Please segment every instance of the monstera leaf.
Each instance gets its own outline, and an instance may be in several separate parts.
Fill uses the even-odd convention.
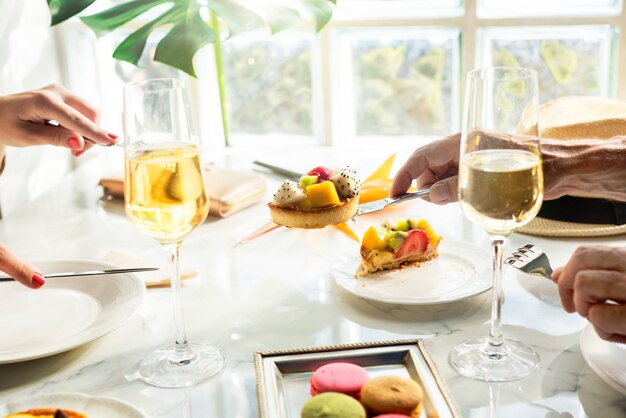
[[[321,30],[330,20],[336,0],[293,0],[290,6],[277,5],[267,0],[129,0],[96,14],[81,17],[81,20],[95,32],[97,36],[102,36],[121,27],[144,13],[158,7],[151,15],[151,20],[132,33],[119,44],[113,54],[114,58],[137,65],[142,55],[149,36],[155,29],[164,28],[168,31],[158,44],[155,53],[154,59],[195,76],[193,65],[193,57],[198,50],[205,45],[219,41],[219,36],[209,25],[205,17],[213,12],[228,28],[227,38],[256,29],[268,29],[273,34],[295,26],[305,19],[313,19],[317,31]],[[81,12],[97,0],[47,0],[52,16],[52,25],[56,25]]]

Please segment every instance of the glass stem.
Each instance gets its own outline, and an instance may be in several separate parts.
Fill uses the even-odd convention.
[[[493,260],[493,290],[492,301],[491,324],[491,328],[489,340],[489,344],[492,351],[501,347],[503,342],[503,337],[501,329],[501,308],[503,301],[503,290],[502,286],[503,272],[503,258],[505,246],[507,238],[501,235],[490,235]]]
[[[189,363],[193,359],[194,355],[189,346],[187,339],[185,328],[183,310],[181,299],[181,287],[179,269],[179,255],[181,243],[163,244],[162,246],[167,255],[170,267],[170,278],[173,300],[175,327],[175,348],[170,357],[170,361],[182,365]]]

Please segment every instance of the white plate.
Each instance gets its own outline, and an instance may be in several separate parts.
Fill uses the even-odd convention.
[[[33,290],[15,282],[0,283],[0,328],[2,335],[0,346],[0,364],[23,361],[43,357],[72,349],[102,336],[114,330],[128,320],[141,304],[145,295],[145,285],[133,274],[114,274],[98,276],[59,278],[48,279],[41,289]],[[34,263],[45,274],[67,271],[96,270],[116,267],[102,262],[78,260],[64,260]]]
[[[85,414],[90,418],[146,418],[144,414],[131,405],[116,399],[103,397],[94,397],[78,393],[62,393],[58,394],[43,395],[33,398],[15,402],[11,402],[4,406],[0,406],[0,416],[36,408],[47,408],[66,409]]]
[[[453,241],[442,241],[439,250],[439,256],[433,260],[423,263],[418,267],[411,267],[399,270],[378,272],[368,277],[354,278],[360,264],[360,256],[356,254],[348,257],[343,257],[336,261],[332,268],[331,273],[338,285],[350,293],[363,298],[382,302],[409,305],[420,305],[446,303],[456,301],[485,292],[492,287],[491,266],[491,256],[487,251],[468,243]]]
[[[588,364],[597,375],[608,384],[626,396],[626,344],[615,343],[604,340],[599,337],[591,324],[587,324],[581,333],[580,338],[580,345],[582,354]]]

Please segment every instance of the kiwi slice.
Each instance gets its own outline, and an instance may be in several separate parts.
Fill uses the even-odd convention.
[[[389,247],[395,251],[400,247],[403,242],[405,238],[402,234],[394,231],[391,231],[386,234],[385,239],[386,242]]]
[[[299,185],[299,187],[303,189],[314,184],[317,184],[318,180],[318,176],[316,175],[305,175],[300,178]]]
[[[407,231],[411,229],[410,220],[411,219],[401,219],[396,222],[396,230],[401,231]]]

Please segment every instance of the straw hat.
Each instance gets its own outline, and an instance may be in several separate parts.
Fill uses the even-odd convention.
[[[540,137],[564,140],[575,139],[607,139],[621,135],[626,135],[626,104],[615,100],[593,97],[564,97],[544,104],[540,107],[539,116]],[[532,235],[558,237],[591,237],[617,235],[626,233],[626,225],[580,223],[549,219],[539,216],[528,224],[517,231],[521,233]],[[585,203],[598,203],[607,202],[600,199],[584,199]]]

